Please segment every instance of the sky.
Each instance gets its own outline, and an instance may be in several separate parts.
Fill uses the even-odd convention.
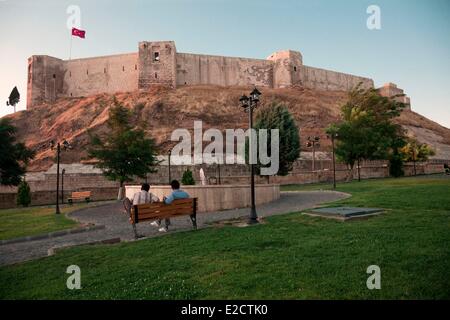
[[[16,110],[24,110],[26,105],[27,58],[33,55],[49,55],[68,60],[70,49],[70,32],[66,23],[74,14],[66,12],[70,6],[78,6],[80,10],[80,28],[86,30],[86,39],[73,38],[71,56],[77,58],[132,52],[137,52],[138,41],[174,40],[178,52],[187,52],[264,59],[275,51],[286,49],[301,51],[305,65],[333,70],[372,78],[377,87],[389,82],[395,83],[410,96],[413,110],[445,126],[450,128],[450,0],[311,0],[307,1],[293,0],[126,0],[119,1],[107,0],[66,1],[62,0],[0,0],[0,117],[13,112],[13,108],[5,103],[13,87],[17,86],[22,96]],[[371,4],[380,7],[381,29],[370,30],[367,26],[367,20],[371,14],[366,11]]]

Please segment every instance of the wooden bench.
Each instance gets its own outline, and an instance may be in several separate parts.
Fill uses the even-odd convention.
[[[135,224],[142,222],[147,221],[161,220],[178,216],[182,216],[189,215],[194,229],[197,229],[196,215],[197,211],[197,198],[190,198],[184,199],[175,200],[169,205],[163,202],[159,202],[147,204],[135,205],[131,207],[130,214],[130,219],[133,226],[133,230],[135,234],[135,238],[139,237],[138,236],[136,230]]]
[[[91,191],[83,191],[81,192],[72,192],[70,198],[68,198],[68,202],[73,205],[73,201],[76,200],[84,200],[89,203],[91,195]]]

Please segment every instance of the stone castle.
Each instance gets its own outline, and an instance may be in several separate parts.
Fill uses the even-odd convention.
[[[185,53],[177,52],[174,41],[143,42],[139,43],[138,53],[134,53],[69,60],[64,60],[44,55],[36,55],[28,58],[27,108],[64,97],[79,97],[102,93],[113,93],[148,89],[155,85],[162,85],[174,88],[185,85],[253,86],[276,88],[299,86],[321,90],[335,90],[348,91],[360,83],[365,87],[373,87],[374,83],[372,79],[312,67],[303,65],[301,52],[289,50],[279,51],[269,56],[266,60]],[[390,83],[379,89],[380,94],[388,96],[403,94],[403,90]],[[400,98],[404,102],[409,104],[409,98],[405,96]]]

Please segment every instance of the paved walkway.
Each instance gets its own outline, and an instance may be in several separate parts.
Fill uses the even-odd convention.
[[[104,229],[53,238],[0,246],[0,265],[6,265],[47,256],[49,249],[57,247],[77,245],[120,237],[123,242],[135,239],[132,228],[128,221],[128,217],[123,213],[121,202],[117,202],[102,206],[83,209],[72,213],[70,217],[82,223],[89,223],[97,225],[105,225]],[[304,192],[282,192],[279,200],[257,207],[258,215],[264,217],[299,211],[315,207],[321,204],[341,199],[350,196],[344,193],[327,191],[306,191]],[[198,228],[204,228],[216,222],[244,217],[249,215],[249,208],[197,214],[197,220]],[[188,216],[173,218],[169,233],[182,230],[189,230],[193,227],[190,220]],[[137,224],[137,232],[147,237],[152,237],[166,234],[158,232],[158,228],[152,226],[147,222]]]

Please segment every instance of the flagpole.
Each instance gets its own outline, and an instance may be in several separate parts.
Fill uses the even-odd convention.
[[[70,41],[70,49],[69,56],[69,60],[71,60],[71,56],[72,46],[72,41],[73,37],[72,32],[71,30]]]

